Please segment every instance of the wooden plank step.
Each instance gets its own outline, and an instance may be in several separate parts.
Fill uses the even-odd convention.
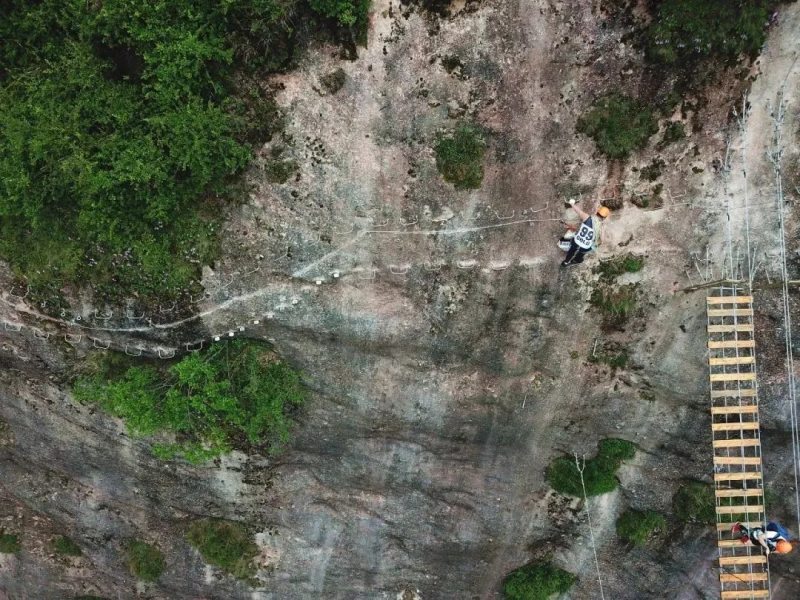
[[[755,348],[755,341],[751,339],[747,340],[738,340],[708,341],[708,349],[740,348]]]
[[[745,546],[737,537],[736,539],[728,539],[718,540],[717,547],[723,549],[736,548],[740,548],[744,549]]]
[[[707,309],[707,317],[744,317],[753,315],[753,310],[750,308],[739,308],[737,309],[730,308],[726,309]]]
[[[724,365],[751,364],[755,363],[755,356],[739,356],[737,357],[724,357],[720,358],[710,357],[709,360],[709,365],[713,366]]]
[[[728,574],[726,573],[720,574],[720,581],[724,583],[733,583],[753,581],[768,581],[768,574],[765,572],[755,572],[753,573],[746,573]],[[741,545],[739,541],[735,540],[737,544]]]
[[[750,489],[715,489],[715,497],[742,497],[746,496],[750,497],[755,496],[762,496],[765,490],[758,488],[754,488]]]
[[[762,472],[758,471],[748,471],[746,472],[716,473],[714,475],[715,482],[732,481],[761,480],[762,478]]]
[[[751,304],[753,300],[753,296],[710,296],[706,298],[708,304]]]
[[[717,514],[745,514],[749,515],[760,514],[764,512],[764,505],[735,505],[733,506],[717,506],[716,509]]]
[[[754,332],[754,327],[752,323],[740,323],[733,325],[708,325],[707,327],[708,333],[721,333],[744,332]]]
[[[758,413],[758,405],[741,405],[739,406],[733,406],[711,407],[711,414],[714,415],[747,414],[754,414]]]
[[[760,564],[766,563],[766,556],[759,554],[755,554],[748,556],[726,557],[719,557],[719,565],[737,565]]]
[[[712,423],[712,431],[728,431],[751,430],[759,430],[759,421],[752,421],[746,422],[742,422]]]
[[[751,372],[752,373],[716,373],[710,374],[710,381],[714,382],[717,381],[755,381],[756,377],[756,374]]]
[[[718,522],[716,526],[718,532],[730,532],[731,527],[735,522],[734,520],[729,522]],[[741,524],[748,528],[764,527],[764,523],[758,521],[746,522],[742,521]]]
[[[757,395],[757,390],[753,386],[748,388],[733,388],[729,389],[713,390],[709,393],[712,399],[721,398],[754,397]]]
[[[745,438],[743,439],[729,439],[713,440],[713,448],[728,448],[751,447],[760,446],[760,438]]]
[[[720,597],[723,600],[732,600],[735,598],[769,598],[769,590],[727,590],[720,592]]]
[[[713,459],[714,464],[725,465],[760,465],[762,461],[761,457],[749,457],[715,456]]]

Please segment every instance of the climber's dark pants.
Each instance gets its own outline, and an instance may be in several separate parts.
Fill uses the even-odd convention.
[[[563,265],[578,264],[583,262],[585,254],[590,250],[582,248],[572,241],[570,247],[562,264]]]

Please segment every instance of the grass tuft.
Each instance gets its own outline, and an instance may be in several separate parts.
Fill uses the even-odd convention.
[[[642,148],[646,145],[650,137],[658,131],[657,121],[653,112],[642,103],[632,98],[617,93],[613,93],[597,99],[593,104],[578,120],[576,127],[578,132],[585,134],[594,140],[599,150],[610,159],[626,159],[634,150]]]
[[[255,566],[251,563],[258,552],[258,548],[242,525],[234,522],[215,519],[204,519],[192,523],[187,534],[187,539],[200,553],[205,561],[240,579],[247,579],[255,574]]]
[[[620,538],[637,546],[644,546],[652,537],[666,529],[666,521],[663,515],[657,512],[649,510],[644,511],[628,510],[619,517],[616,524],[616,530],[617,534]]]
[[[712,485],[697,481],[689,481],[680,487],[673,497],[673,509],[677,518],[684,522],[691,523],[714,524],[716,520],[715,500]]]
[[[165,569],[164,554],[154,546],[137,540],[129,542],[126,549],[129,569],[131,573],[139,579],[146,582],[152,582],[157,580]]]
[[[4,533],[0,529],[0,553],[9,554],[15,554],[19,552],[21,547],[18,535]]]
[[[568,591],[577,580],[576,576],[547,562],[543,563],[531,563],[523,566],[511,572],[505,579],[503,583],[503,592],[505,600],[548,600],[553,594],[560,594]]]
[[[623,462],[633,458],[635,454],[635,447],[633,443],[626,440],[615,438],[609,438],[599,441],[597,456],[585,461],[584,479],[587,496],[599,495],[612,491],[618,487],[616,472]],[[583,495],[580,478],[580,474],[577,469],[574,457],[558,457],[547,467],[546,477],[552,488],[559,493],[580,497]]]
[[[66,536],[60,536],[53,540],[53,550],[59,554],[69,556],[82,556],[82,549],[70,538]]]
[[[452,134],[440,136],[435,147],[436,161],[437,167],[445,180],[454,184],[456,189],[476,189],[480,187],[484,173],[482,164],[485,151],[485,142],[482,132],[477,126],[466,123],[460,123]]]

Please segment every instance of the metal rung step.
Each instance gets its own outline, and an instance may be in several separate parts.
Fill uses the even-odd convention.
[[[755,381],[756,377],[756,373],[715,373],[710,375],[710,381],[714,382],[717,381]]]
[[[737,481],[758,480],[762,479],[762,471],[748,471],[746,472],[716,473],[714,475],[715,482],[730,481]]]
[[[759,430],[759,421],[749,421],[747,422],[736,422],[716,423],[712,423],[712,431],[728,431],[751,430]],[[742,412],[741,410],[736,412]]]
[[[742,497],[746,496],[750,497],[755,496],[762,496],[765,490],[758,488],[751,489],[715,489],[715,497]]]
[[[717,514],[750,514],[748,515],[761,514],[764,512],[764,505],[735,505],[733,506],[717,506],[716,509]]]
[[[711,414],[714,415],[747,414],[753,414],[758,413],[758,405],[743,405],[739,406],[711,407]]]
[[[740,348],[755,348],[755,341],[751,339],[749,340],[734,340],[712,341],[708,341],[708,348],[711,349]]]
[[[707,317],[738,317],[753,316],[753,310],[749,308],[739,308],[737,309],[711,309],[707,310]]]
[[[706,298],[708,304],[751,304],[753,300],[752,296],[710,296]]]
[[[739,356],[737,357],[724,357],[720,358],[712,357],[709,358],[709,365],[713,366],[724,365],[751,364],[755,363],[755,356]]]
[[[726,590],[720,593],[720,597],[724,600],[739,598],[769,598],[769,590]]]
[[[735,521],[723,523],[717,523],[717,532],[729,532],[731,528]],[[764,523],[759,521],[755,521],[749,522],[742,521],[741,524],[748,528],[764,527]]]
[[[768,574],[765,572],[756,572],[754,573],[720,574],[720,581],[724,583],[735,583],[753,581],[768,581]],[[736,543],[740,543],[737,539]]]
[[[741,447],[755,447],[760,446],[760,438],[742,438],[738,439],[729,439],[713,440],[713,448],[722,448],[733,449]]]
[[[720,565],[735,565],[758,564],[766,563],[766,556],[758,554],[748,556],[732,557],[720,557],[719,560]]]
[[[712,399],[719,398],[723,398],[750,397],[754,397],[758,394],[756,388],[752,387],[748,388],[736,388],[717,390],[712,390],[710,394]]]
[[[745,545],[738,539],[728,539],[718,540],[717,546],[721,549],[736,548],[740,548],[744,549]]]
[[[708,325],[707,327],[708,333],[721,333],[744,332],[754,332],[754,326],[750,323],[739,323],[741,324],[729,325]]]
[[[721,456],[715,456],[713,459],[714,464],[725,465],[760,465],[762,460],[760,456],[754,457],[743,457]]]

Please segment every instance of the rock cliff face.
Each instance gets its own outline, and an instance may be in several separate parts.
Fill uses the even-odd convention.
[[[797,52],[800,9],[794,4],[779,15],[755,81],[745,145],[734,146],[731,175],[713,173],[725,154],[730,102],[735,98],[726,81],[709,83],[703,108],[682,117],[704,123],[688,139],[665,150],[653,143],[626,164],[607,164],[586,138],[574,135],[575,119],[597,94],[618,86],[632,92],[647,84],[639,52],[623,41],[624,26],[588,4],[515,1],[453,3],[448,16],[378,0],[371,17],[369,46],[352,62],[342,63],[333,47],[314,47],[291,74],[275,77],[288,121],[285,135],[264,148],[248,176],[253,192],[227,219],[226,254],[204,277],[209,295],[185,316],[164,307],[140,320],[82,302],[61,322],[45,319],[15,294],[4,295],[0,388],[0,528],[20,534],[23,549],[18,555],[0,554],[0,598],[63,599],[86,593],[111,598],[409,599],[496,598],[504,575],[532,558],[552,553],[557,563],[580,576],[570,598],[599,597],[582,502],[551,493],[543,477],[546,464],[560,453],[593,454],[599,438],[626,437],[640,447],[636,459],[620,470],[621,489],[590,502],[606,598],[709,598],[717,587],[710,527],[679,525],[659,548],[629,550],[614,535],[614,518],[628,506],[671,512],[671,495],[684,478],[710,479],[703,294],[675,291],[724,269],[726,191],[738,200],[744,164],[761,199],[750,210],[752,236],[769,249],[775,236],[770,172],[763,155],[768,139],[768,102],[786,80],[788,164],[796,166],[796,89],[800,71],[785,57]],[[271,340],[279,353],[301,369],[312,392],[287,451],[276,457],[232,455],[200,467],[156,460],[145,440],[131,439],[120,422],[69,397],[69,376],[95,346],[168,357],[229,333]],[[636,285],[637,307],[624,327],[606,326],[588,300],[597,283],[596,262],[559,272],[556,244],[566,193],[583,190],[593,198],[629,197],[643,188],[637,170],[663,157],[664,208],[648,211],[626,203],[610,220],[600,258],[631,250],[646,257],[643,270],[618,279]],[[780,300],[764,291],[763,310],[767,472],[775,484],[779,516],[789,519],[791,463],[780,358]],[[210,514],[248,524],[260,545],[258,585],[243,584],[206,566],[184,538],[190,519]],[[457,192],[438,175],[432,150],[438,133],[451,129],[459,118],[484,126],[489,141],[482,188]],[[156,584],[137,584],[125,565],[123,545],[131,536],[159,544],[167,558],[167,570]],[[773,567],[774,598],[796,598],[799,592],[797,556]],[[276,143],[300,168],[285,184],[268,184],[263,167]],[[48,540],[64,532],[83,547],[84,557],[68,559],[53,556]],[[610,343],[626,348],[631,360],[620,370],[589,360]],[[743,239],[743,211],[731,210],[734,238]],[[345,71],[341,89],[324,84],[338,67]]]

